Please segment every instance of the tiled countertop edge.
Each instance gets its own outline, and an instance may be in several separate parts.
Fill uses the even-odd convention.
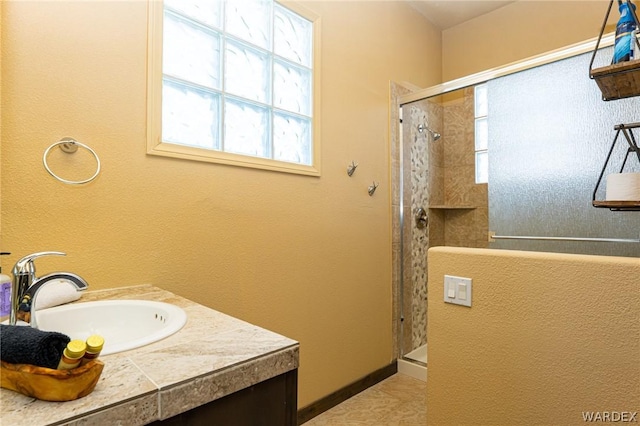
[[[73,420],[56,423],[56,425],[82,426],[97,424],[130,424],[134,421],[141,425],[147,424],[156,420],[164,420],[172,417],[256,384],[296,369],[299,365],[299,344],[291,346],[224,369],[170,386],[155,391],[77,418]]]
[[[192,380],[160,390],[159,397],[159,419],[164,420],[256,384],[298,368],[298,360],[299,344],[273,352],[246,362],[196,378]]]
[[[159,419],[159,393],[156,391],[151,393],[129,400],[83,416],[74,420],[56,423],[53,425],[84,426],[88,426],[104,424],[111,424],[128,425],[137,424],[144,425]]]

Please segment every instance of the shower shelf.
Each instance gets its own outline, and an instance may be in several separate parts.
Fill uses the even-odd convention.
[[[619,63],[604,67],[591,70],[590,77],[596,81],[602,93],[602,98],[606,101],[626,98],[640,95],[640,59],[637,60]]]
[[[640,59],[617,63],[602,67],[593,69],[593,65],[611,10],[614,0],[610,1],[595,48],[592,55],[589,67],[589,78],[595,80],[602,93],[602,99],[606,101],[626,98],[640,96]],[[628,7],[637,26],[640,27],[640,22],[633,7]],[[640,49],[640,41],[634,40],[634,41]]]
[[[593,201],[592,206],[599,208],[608,208],[613,211],[640,211],[640,201]]]
[[[455,205],[431,205],[430,204],[429,209],[450,210],[472,210],[478,208],[475,206]]]
[[[611,159],[612,154],[621,133],[628,145],[619,173],[623,172],[628,159],[630,155],[637,157],[640,164],[640,146],[637,139],[634,135],[633,130],[640,129],[640,122],[635,123],[621,124],[614,126],[616,132],[607,157],[600,173],[599,177],[592,195],[592,206],[598,208],[608,208],[612,211],[640,211],[640,200],[615,201],[613,200],[596,200],[597,193],[608,165]]]

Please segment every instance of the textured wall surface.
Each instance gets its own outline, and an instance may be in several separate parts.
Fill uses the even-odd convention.
[[[439,425],[583,425],[582,411],[640,411],[640,259],[614,257],[463,248],[437,247],[429,250],[429,295],[427,412],[428,424]],[[472,308],[443,303],[443,278],[446,274],[473,278]]]
[[[598,37],[607,10],[608,2],[603,0],[594,1],[586,0],[556,0],[552,1],[515,1],[499,9],[443,31],[443,81],[448,81],[504,65],[589,39]],[[606,32],[615,31],[615,24],[619,15],[615,9],[610,14]]]
[[[321,17],[322,79],[322,176],[318,178],[150,156],[146,155],[146,95],[147,7],[146,1],[2,1],[2,249],[14,254],[1,262],[5,272],[20,255],[43,250],[66,250],[67,258],[39,259],[38,273],[69,269],[86,278],[93,289],[149,283],[300,341],[301,356],[299,405],[307,405],[390,363],[393,359],[391,322],[391,231],[389,141],[389,80],[409,81],[424,88],[440,82],[440,33],[405,2],[301,2]],[[52,179],[40,163],[45,148],[66,135],[92,146],[102,158],[103,171],[90,185],[74,188]],[[361,165],[352,178],[347,177],[346,166],[354,159]],[[375,179],[380,185],[374,197],[368,197],[367,188]]]

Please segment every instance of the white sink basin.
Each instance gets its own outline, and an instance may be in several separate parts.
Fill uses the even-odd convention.
[[[187,316],[182,308],[167,303],[141,300],[109,300],[105,301],[86,302],[54,307],[37,311],[37,322],[39,330],[50,331],[57,331],[67,335],[72,339],[79,339],[84,340],[92,334],[99,334],[104,338],[105,342],[101,355],[105,355],[137,348],[158,341],[175,333],[183,327],[186,322]]]

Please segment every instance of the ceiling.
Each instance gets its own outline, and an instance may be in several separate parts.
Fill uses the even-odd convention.
[[[466,21],[490,12],[515,1],[490,1],[478,0],[474,1],[454,0],[406,0],[410,5],[417,10],[436,26],[443,30],[454,26]]]

